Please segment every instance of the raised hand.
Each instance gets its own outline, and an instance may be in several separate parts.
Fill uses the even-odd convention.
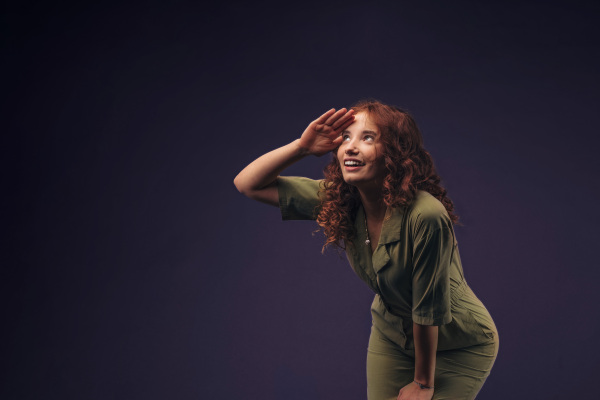
[[[315,120],[311,122],[303,133],[299,142],[299,146],[305,150],[308,154],[312,154],[317,156],[321,156],[334,149],[341,144],[342,140],[341,133],[354,122],[354,110],[349,110],[343,108],[337,111],[335,109],[331,109]]]

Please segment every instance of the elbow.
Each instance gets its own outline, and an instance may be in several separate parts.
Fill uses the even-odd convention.
[[[256,191],[243,176],[241,172],[240,174],[239,174],[235,177],[233,182],[238,192],[249,198],[253,198],[253,193]]]
[[[266,202],[270,204],[278,205],[277,190],[273,191],[273,188],[271,187],[275,182],[272,183],[263,187],[256,187],[253,183],[251,179],[249,180],[246,174],[241,173],[235,177],[233,182],[235,187],[240,193],[249,198],[257,201]]]
[[[247,195],[248,189],[244,186],[243,181],[240,177],[239,173],[234,179],[233,181],[234,185],[238,191],[242,194]]]

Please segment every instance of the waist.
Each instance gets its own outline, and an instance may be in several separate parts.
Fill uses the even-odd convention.
[[[375,298],[379,298],[381,305],[386,311],[395,316],[412,319],[412,309],[404,309],[397,306],[394,306],[391,302],[387,301],[381,293],[377,293]],[[451,303],[456,304],[459,300],[464,298],[466,294],[472,293],[470,289],[465,280],[462,280],[455,285],[451,287],[450,294]]]

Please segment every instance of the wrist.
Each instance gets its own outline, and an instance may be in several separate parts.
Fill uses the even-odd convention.
[[[434,385],[432,384],[425,384],[416,380],[413,380],[414,383],[418,385],[420,389],[427,390],[432,390],[434,389]]]
[[[413,380],[416,382],[421,384],[425,386],[432,387],[434,386],[435,378],[435,374],[434,370],[430,370],[430,368],[427,368],[427,370],[419,370],[418,368],[413,376]]]
[[[293,143],[296,149],[296,152],[297,156],[302,157],[303,157],[307,156],[311,154],[309,148],[304,147],[301,145],[301,141],[300,139],[296,139]]]

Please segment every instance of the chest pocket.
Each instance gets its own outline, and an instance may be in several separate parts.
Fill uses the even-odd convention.
[[[369,262],[370,256],[367,250],[358,248],[348,246],[346,250],[346,254],[352,268],[358,277],[366,283],[375,293],[379,294],[379,288],[377,282],[376,275],[371,267]]]
[[[411,315],[412,305],[412,268],[407,268],[411,263],[402,254],[400,243],[398,241],[384,245],[380,245],[376,250],[372,258],[372,265],[375,276],[376,283],[383,301],[389,311],[404,317]]]
[[[387,245],[379,245],[372,257],[373,271],[374,269],[375,274],[379,274],[382,270],[389,266],[391,259],[387,249]]]

